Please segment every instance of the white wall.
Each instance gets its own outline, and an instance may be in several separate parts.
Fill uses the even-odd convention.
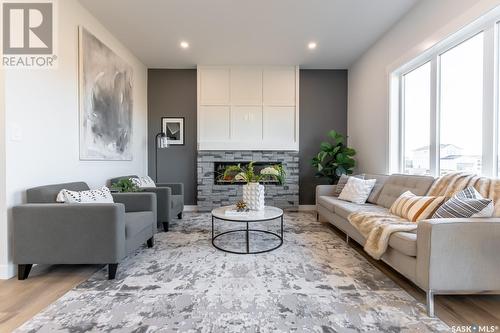
[[[76,0],[58,1],[58,68],[54,70],[18,70],[10,69],[6,71],[5,92],[7,133],[6,156],[6,199],[7,209],[16,204],[23,202],[25,189],[34,186],[62,182],[84,180],[92,187],[105,184],[106,180],[114,176],[130,174],[147,174],[147,68],[117,40]],[[133,136],[133,161],[79,161],[78,74],[78,25],[84,26],[119,55],[133,66],[134,93]],[[14,267],[11,262],[9,227],[0,222],[0,279],[12,276]],[[21,130],[22,140],[16,141],[11,139],[12,131],[17,127]]]
[[[4,263],[3,259],[8,250],[8,239],[6,229],[7,231],[7,220],[6,197],[6,152],[5,145],[6,141],[5,120],[5,86],[4,81],[5,78],[4,71],[0,68],[0,261],[0,265]],[[7,266],[0,266],[0,274],[2,274],[6,270]]]
[[[359,59],[349,68],[348,87],[348,128],[349,142],[358,152],[359,171],[375,173],[387,173],[389,169],[389,77],[391,72],[449,35],[458,30],[489,10],[500,4],[500,0],[421,0],[414,8],[376,43]]]

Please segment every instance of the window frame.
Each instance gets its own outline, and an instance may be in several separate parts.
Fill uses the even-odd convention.
[[[412,69],[401,74],[400,77],[400,113],[399,117],[400,121],[400,129],[399,133],[400,137],[400,154],[401,158],[400,165],[400,172],[404,173],[406,168],[405,163],[406,151],[405,153],[406,139],[406,135],[404,131],[406,123],[405,114],[405,91],[406,85],[405,86],[406,76],[414,71],[419,69],[429,63],[430,65],[430,75],[429,80],[431,92],[430,95],[430,102],[429,115],[432,124],[433,113],[432,106],[432,98],[433,82],[432,78],[433,72],[432,61],[426,61],[416,66],[412,67]],[[429,167],[432,171],[432,151],[429,154]],[[432,148],[432,130],[430,136],[429,144]]]
[[[482,167],[481,174],[488,177],[497,176],[499,169],[498,162],[499,140],[498,136],[499,126],[498,106],[499,102],[499,75],[500,19],[500,6],[484,15],[459,31],[439,42],[410,61],[391,72],[389,85],[390,93],[389,140],[390,145],[388,166],[390,173],[401,173],[405,172],[404,163],[404,76],[429,62],[431,63],[430,92],[430,175],[436,177],[440,175],[440,104],[441,100],[440,89],[441,84],[440,71],[441,55],[467,41],[477,35],[483,32],[483,88],[482,127]]]

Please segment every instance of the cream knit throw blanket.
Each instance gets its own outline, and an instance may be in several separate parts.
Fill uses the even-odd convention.
[[[417,223],[410,222],[404,219],[388,213],[359,212],[350,214],[348,217],[349,222],[361,233],[366,240],[364,249],[369,255],[378,260],[383,256],[388,246],[390,236],[395,232],[408,231],[415,231],[417,228]],[[427,196],[442,196],[451,197],[456,193],[468,187],[473,186],[483,197],[492,199],[495,204],[495,211],[494,216],[500,216],[500,180],[492,179],[477,176],[467,173],[459,172],[446,175],[436,180],[428,192]]]
[[[495,218],[500,216],[500,179],[492,179],[463,172],[457,172],[455,173],[451,173],[437,179],[428,191],[428,196],[443,196],[450,197],[462,190],[468,187],[474,187],[484,198],[488,198],[493,201],[495,206],[494,214]]]

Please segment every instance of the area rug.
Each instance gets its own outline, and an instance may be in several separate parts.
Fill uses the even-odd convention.
[[[229,254],[215,249],[211,243],[210,214],[191,213],[173,224],[170,233],[157,233],[155,247],[151,249],[143,247],[120,264],[116,280],[108,282],[106,269],[100,270],[87,281],[78,286],[19,328],[17,332],[367,332],[448,332],[449,328],[439,319],[426,317],[425,307],[405,292],[335,234],[328,225],[316,221],[314,215],[309,213],[290,213],[285,216],[285,240],[283,246],[272,252],[253,255]],[[251,234],[252,249],[271,245],[272,239]],[[227,239],[226,245],[242,246],[241,239]],[[272,222],[260,226],[277,230],[280,224]],[[218,222],[219,229],[231,227],[231,222]]]

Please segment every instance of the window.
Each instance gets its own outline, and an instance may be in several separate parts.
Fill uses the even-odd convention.
[[[500,78],[500,6],[460,31],[434,46],[410,62],[394,71],[391,78],[391,138],[390,159],[391,171],[412,174],[438,176],[457,171],[464,171],[486,176],[500,176],[499,170],[500,160],[498,152],[500,148],[500,118],[498,114],[498,102],[500,98]]]
[[[431,68],[430,61],[403,76],[404,94],[403,100],[404,104],[403,108],[404,112],[403,120],[404,124],[404,150],[403,173],[422,175],[430,174],[430,94],[430,82]]]
[[[445,52],[440,57],[440,160],[440,176],[455,171],[464,171],[481,174],[482,148],[482,119],[483,107],[482,103],[483,93],[483,32]]]

